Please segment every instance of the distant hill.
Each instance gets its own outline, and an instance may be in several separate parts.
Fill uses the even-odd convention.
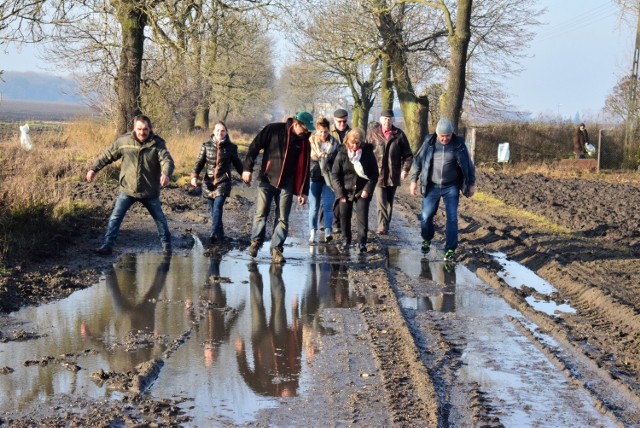
[[[2,99],[7,100],[39,101],[70,104],[80,104],[84,101],[76,93],[76,85],[74,79],[36,72],[17,72],[5,71],[0,77],[0,92]]]

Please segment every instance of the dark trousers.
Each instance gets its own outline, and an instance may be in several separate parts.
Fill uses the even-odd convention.
[[[391,186],[383,187],[377,186],[374,193],[376,197],[378,230],[387,233],[389,229],[389,225],[392,217],[393,209],[393,204],[397,186]]]
[[[350,244],[352,240],[351,222],[354,203],[355,204],[357,233],[358,244],[367,244],[369,206],[371,201],[370,198],[358,198],[354,201],[348,201],[344,202],[340,201],[339,207],[340,211],[342,232],[345,239],[346,243]]]

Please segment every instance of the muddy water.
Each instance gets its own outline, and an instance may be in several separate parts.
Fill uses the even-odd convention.
[[[524,286],[534,290],[538,296],[526,296],[527,303],[535,309],[552,316],[556,316],[560,313],[575,313],[575,309],[565,303],[557,303],[550,300],[550,296],[557,291],[553,286],[526,267],[514,261],[508,259],[504,253],[491,253],[492,257],[502,265],[503,270],[497,273],[510,287],[520,289]]]
[[[399,301],[405,311],[429,311],[447,313],[450,330],[446,333],[460,335],[456,340],[461,348],[461,365],[457,372],[457,383],[452,390],[466,391],[478,387],[505,426],[616,426],[612,420],[600,414],[587,392],[571,385],[570,381],[536,345],[519,331],[512,319],[516,320],[534,332],[537,327],[511,307],[463,265],[444,263],[435,258],[433,250],[426,258],[418,251],[401,248],[390,248],[389,253],[389,267],[401,269],[406,275],[417,279],[419,286],[414,288],[416,296],[411,297],[399,296]],[[467,403],[457,402],[454,397],[449,420],[454,424],[463,422]],[[419,323],[419,317],[409,317]]]
[[[123,256],[96,286],[75,293],[65,300],[39,307],[26,308],[12,315],[18,329],[36,333],[41,337],[23,342],[0,343],[0,367],[10,367],[14,372],[0,376],[0,411],[23,410],[44,405],[53,395],[66,394],[104,399],[121,399],[126,392],[116,391],[91,379],[91,374],[100,370],[123,373],[148,360],[162,358],[164,363],[159,375],[146,393],[155,398],[188,398],[184,408],[197,426],[207,426],[214,420],[236,424],[250,421],[257,410],[278,405],[278,397],[304,395],[308,377],[305,368],[308,356],[313,354],[310,343],[314,335],[332,333],[321,326],[318,313],[324,308],[351,307],[356,303],[348,282],[346,268],[325,256],[323,249],[314,249],[310,255],[306,244],[293,240],[285,252],[289,261],[282,267],[272,266],[266,247],[253,262],[243,253],[235,251],[213,258],[205,256],[199,244],[189,255],[179,254],[166,257],[156,253],[130,254]],[[166,350],[181,337],[188,338],[171,353]],[[39,364],[24,365],[29,360]]]

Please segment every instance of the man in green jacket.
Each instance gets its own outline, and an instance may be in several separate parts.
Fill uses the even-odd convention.
[[[96,249],[96,253],[103,255],[111,254],[121,224],[128,209],[136,202],[143,204],[155,221],[162,246],[163,253],[167,254],[172,252],[171,237],[166,218],[162,210],[160,199],[160,188],[168,184],[174,168],[174,163],[163,139],[152,132],[152,125],[150,119],[143,115],[137,115],[133,121],[133,132],[120,137],[99,156],[87,173],[86,179],[89,183],[94,180],[96,173],[112,162],[122,159],[119,181],[119,194],[110,217],[102,246]]]

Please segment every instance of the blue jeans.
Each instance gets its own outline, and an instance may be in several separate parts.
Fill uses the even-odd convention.
[[[151,198],[137,198],[120,193],[116,201],[107,226],[107,230],[104,237],[104,245],[113,246],[115,242],[122,222],[126,213],[135,202],[140,202],[147,210],[155,221],[160,239],[162,244],[171,244],[171,237],[166,218],[162,210],[161,203],[159,197]]]
[[[459,190],[458,185],[440,186],[429,183],[426,190],[426,194],[423,198],[422,202],[421,225],[421,234],[423,239],[431,241],[435,233],[433,220],[438,208],[441,197],[445,203],[446,223],[446,237],[445,250],[456,250],[458,243],[458,216]]]
[[[292,205],[293,197],[292,185],[285,188],[277,188],[266,182],[261,181],[258,188],[256,204],[256,213],[254,218],[251,236],[251,241],[257,241],[260,245],[264,242],[266,231],[266,221],[269,215],[272,201],[275,203],[276,209],[275,223],[271,241],[270,248],[278,248],[282,249],[288,233],[288,221]]]
[[[325,233],[331,233],[333,221],[333,205],[335,197],[334,193],[331,187],[327,185],[325,181],[321,180],[322,181],[310,181],[309,198],[309,230],[318,230],[318,214],[321,202],[323,210],[323,222],[325,230]]]
[[[211,232],[211,236],[220,239],[224,237],[223,222],[222,220],[224,203],[226,199],[226,196],[217,196],[213,199],[208,199],[208,204],[211,216],[212,224]]]

